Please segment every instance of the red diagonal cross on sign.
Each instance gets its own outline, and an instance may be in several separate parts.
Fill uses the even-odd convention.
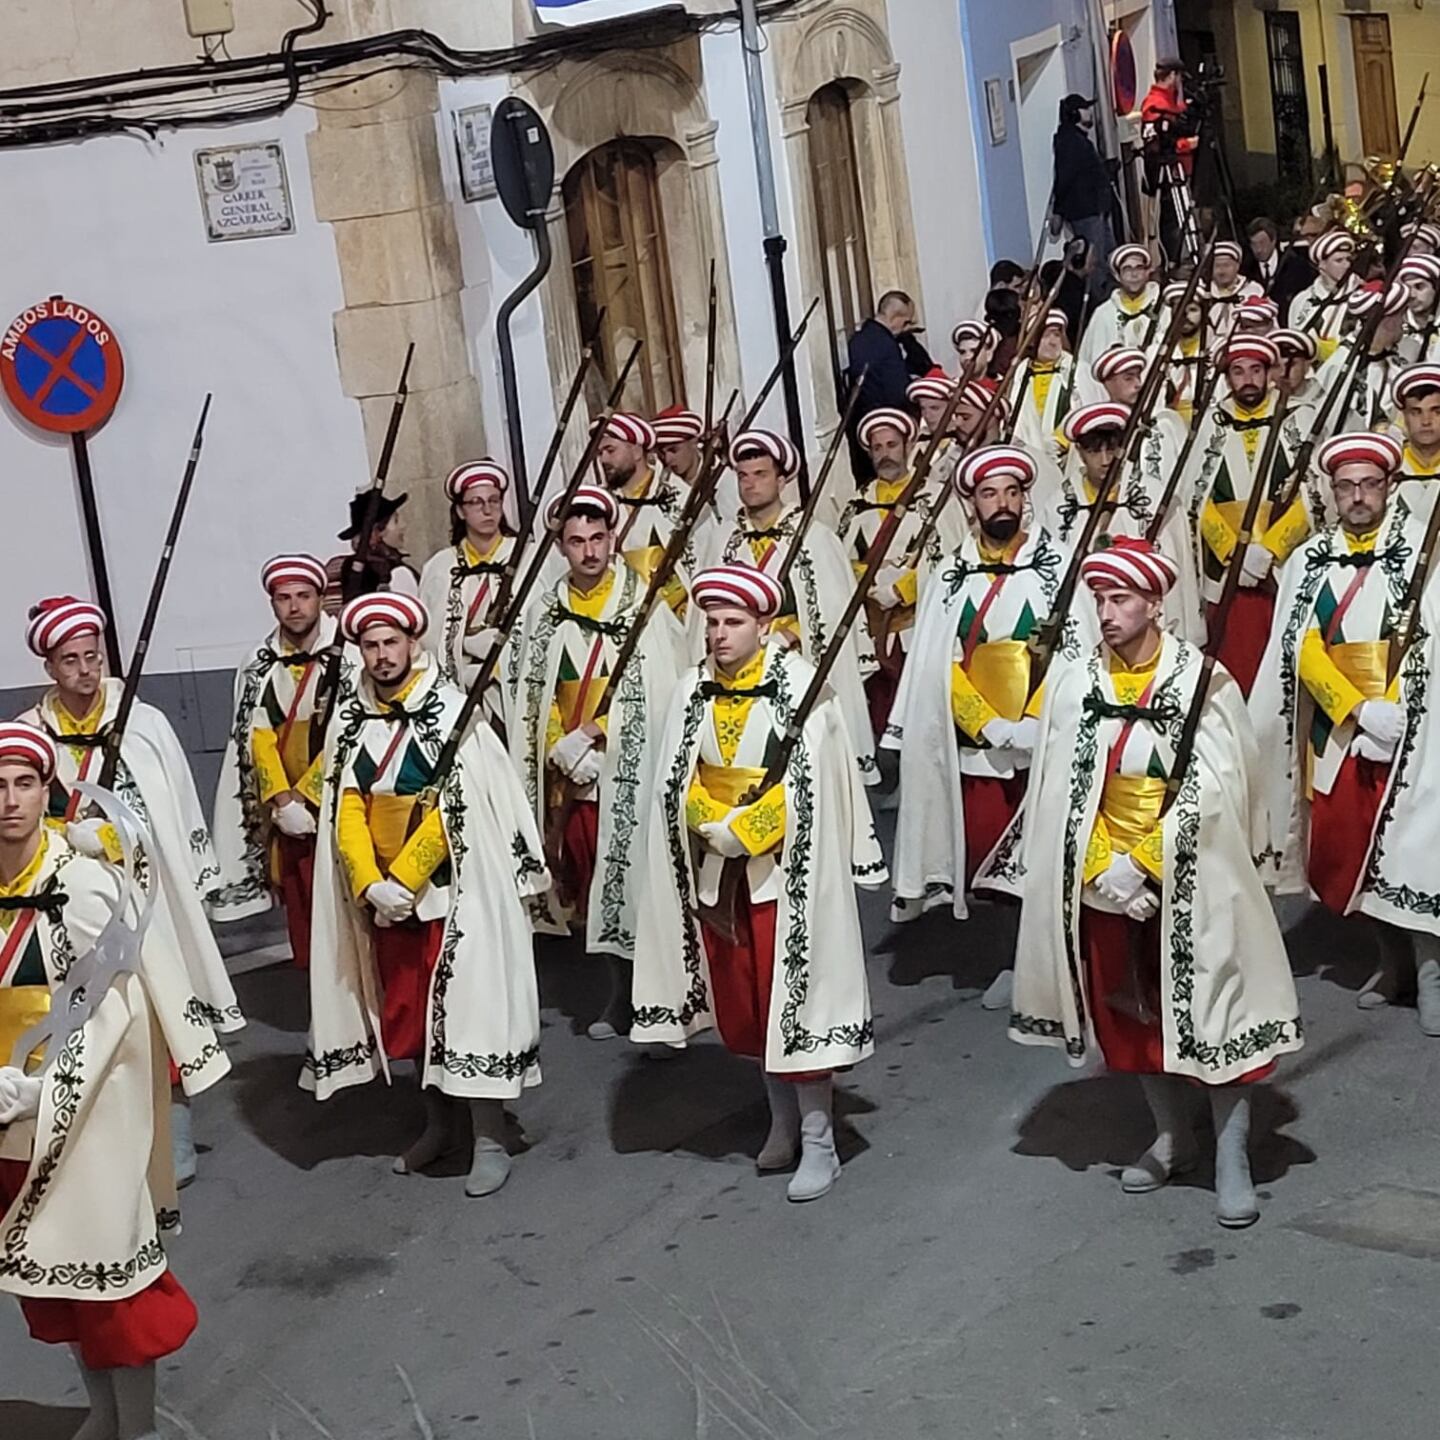
[[[38,355],[52,366],[50,374],[34,393],[33,400],[37,406],[42,403],[56,383],[66,378],[92,400],[97,399],[99,392],[71,369],[70,363],[87,337],[87,331],[79,328],[60,356],[53,355],[31,337],[28,333],[21,336],[19,343]]]

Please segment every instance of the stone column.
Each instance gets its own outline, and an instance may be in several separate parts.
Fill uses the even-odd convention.
[[[910,293],[920,308],[922,300],[904,141],[901,126],[898,83],[901,67],[896,63],[872,70],[873,93],[878,114],[877,201],[894,220],[892,225],[884,228],[893,245],[889,260],[894,272],[884,279],[883,289],[893,285]]]
[[[454,214],[444,192],[436,131],[437,79],[414,70],[363,77],[328,95],[307,144],[317,217],[332,224],[346,306],[334,315],[335,342],[343,391],[360,403],[372,468],[378,459],[406,346],[415,342],[409,402],[390,473],[388,493],[409,492],[407,549],[421,560],[448,540],[448,510],[440,484],[456,463],[485,453],[479,387],[470,371],[461,308],[462,271]],[[356,489],[368,484],[368,476],[353,476]]]
[[[703,276],[702,302],[694,317],[695,335],[685,340],[687,387],[693,409],[701,410],[705,391],[706,325],[708,302],[708,262],[714,258],[717,296],[715,400],[716,415],[722,410],[731,390],[741,386],[727,241],[725,235],[715,139],[719,126],[714,119],[684,131],[683,140],[689,168],[693,213],[696,220]]]

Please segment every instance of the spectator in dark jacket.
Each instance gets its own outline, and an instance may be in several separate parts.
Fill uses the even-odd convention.
[[[1058,237],[1060,223],[1069,229],[1072,236],[1084,239],[1095,259],[1088,277],[1092,304],[1104,299],[1113,284],[1108,261],[1115,245],[1111,221],[1113,200],[1108,169],[1090,137],[1094,124],[1093,101],[1072,93],[1060,102],[1060,122],[1053,140],[1054,183],[1051,231]]]
[[[890,407],[913,413],[906,391],[912,379],[927,373],[933,363],[917,337],[914,302],[903,291],[889,291],[881,297],[874,316],[864,322],[851,337],[848,348],[849,375],[852,379],[869,366],[856,406],[854,418],[855,424],[874,409]]]

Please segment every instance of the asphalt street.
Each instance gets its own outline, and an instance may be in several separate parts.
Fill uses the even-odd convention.
[[[879,1046],[875,1058],[841,1079],[844,1176],[830,1196],[806,1207],[786,1204],[784,1177],[756,1178],[751,1159],[762,1140],[766,1113],[757,1072],[708,1041],[668,1064],[582,1034],[601,1004],[601,970],[570,945],[542,945],[545,1083],[515,1106],[516,1169],[498,1196],[467,1201],[458,1163],[427,1177],[394,1177],[389,1160],[418,1131],[420,1106],[409,1078],[318,1104],[295,1087],[304,1040],[305,980],[268,951],[236,958],[249,1028],[233,1039],[234,1077],[196,1104],[196,1133],[206,1148],[171,1260],[201,1308],[201,1329],[161,1372],[162,1435],[178,1440],[834,1440],[999,1437],[1124,1440],[1431,1440],[1440,1403],[1433,1308],[1440,1277],[1440,1157],[1434,1103],[1440,1043],[1422,1038],[1410,1008],[1362,1014],[1353,999],[1371,958],[1366,930],[1299,907],[1286,914],[1309,1040],[1258,1095],[1255,1167],[1265,1213],[1250,1231],[1229,1233],[1214,1223],[1209,1166],[1155,1196],[1124,1197],[1117,1175],[1149,1142],[1148,1116],[1133,1080],[1069,1069],[1058,1054],[1015,1046],[979,996],[1012,949],[1014,911],[988,908],[964,926],[933,915],[897,933],[878,896],[865,902]],[[11,1303],[0,1303],[0,1438],[61,1440],[80,1422],[81,1392],[67,1355],[30,1342]]]

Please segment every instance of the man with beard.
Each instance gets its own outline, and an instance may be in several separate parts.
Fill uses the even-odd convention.
[[[1024,795],[1041,695],[1033,683],[1030,641],[1046,621],[1065,569],[1065,556],[1043,529],[1024,531],[1025,498],[1037,475],[1033,458],[1016,447],[995,444],[973,452],[960,464],[955,482],[974,510],[975,527],[939,568],[921,603],[913,645],[883,745],[900,752],[900,803],[896,831],[892,919],[912,920],[929,908],[947,904],[958,919],[968,916],[968,895],[977,871],[999,844]]]
[[[300,1084],[321,1100],[390,1072],[393,1061],[414,1061],[425,1105],[425,1130],[392,1166],[396,1174],[414,1174],[474,1137],[465,1193],[476,1198],[498,1191],[510,1174],[503,1105],[538,1083],[539,1010],[527,903],[549,885],[536,824],[499,741],[488,725],[471,725],[447,775],[436,775],[436,763],[464,702],[421,644],[429,619],[420,601],[394,594],[353,599],[341,613],[341,633],[359,652],[363,675],[325,740],[326,787],[317,851],[309,1040]]]
[[[1383,966],[1359,995],[1362,1009],[1394,1000],[1413,956],[1421,1029],[1440,1037],[1440,917],[1435,887],[1437,741],[1429,697],[1435,674],[1440,617],[1433,583],[1422,593],[1419,636],[1390,681],[1398,617],[1405,612],[1417,558],[1415,517],[1394,490],[1402,456],[1400,443],[1387,435],[1351,433],[1335,436],[1317,451],[1317,465],[1330,481],[1338,523],[1310,539],[1283,585],[1271,647],[1250,704],[1263,752],[1273,763],[1269,794],[1271,881],[1283,892],[1309,891],[1336,914],[1364,913],[1377,923]]]
[[[220,873],[208,898],[211,915],[222,923],[264,911],[277,893],[284,907],[294,963],[308,969],[315,840],[323,783],[319,738],[313,732],[325,705],[321,691],[332,647],[340,644],[335,618],[322,613],[325,568],[313,555],[295,554],[274,557],[262,567],[261,578],[277,626],[236,671],[234,712],[216,793],[214,831]],[[346,662],[341,669],[342,689],[349,691],[351,667]]]
[[[1198,542],[1202,600],[1212,608],[1218,600],[1253,485],[1263,487],[1251,540],[1241,562],[1241,575],[1218,658],[1247,696],[1269,639],[1274,610],[1276,578],[1292,553],[1309,534],[1312,514],[1320,514],[1320,504],[1306,480],[1283,515],[1273,511],[1315,416],[1305,405],[1287,410],[1274,463],[1266,475],[1257,474],[1279,394],[1271,379],[1281,360],[1276,346],[1267,338],[1234,336],[1219,359],[1228,392],[1203,418],[1179,494],[1189,497],[1189,520]]]
[[[1316,373],[1321,392],[1328,394],[1350,364],[1358,342],[1360,329],[1379,306],[1382,316],[1370,336],[1367,353],[1347,392],[1330,417],[1328,433],[1376,430],[1390,418],[1392,376],[1403,366],[1396,349],[1403,330],[1409,297],[1407,287],[1395,281],[1387,288],[1380,282],[1368,282],[1352,289],[1345,306],[1356,327],[1341,341]]]
[[[861,423],[856,436],[867,451],[876,476],[842,511],[837,529],[857,577],[865,566],[870,549],[882,534],[895,534],[867,601],[867,613],[880,669],[866,681],[873,735],[883,735],[904,662],[922,581],[941,557],[960,542],[963,523],[950,506],[931,532],[925,556],[911,553],[927,518],[939,500],[939,491],[929,481],[898,523],[893,513],[911,480],[911,450],[918,428],[905,411],[873,410]]]
[[[1200,332],[1204,323],[1204,297],[1197,292],[1191,296],[1179,324],[1179,338],[1169,357],[1166,387],[1166,405],[1183,423],[1186,429],[1191,427],[1197,388],[1201,382],[1200,372],[1202,352]],[[1172,282],[1164,287],[1163,299],[1167,309],[1172,311],[1186,297],[1187,285],[1183,282]]]
[[[1287,323],[1292,327],[1314,333],[1321,346],[1321,357],[1328,359],[1343,329],[1346,317],[1345,302],[1357,282],[1351,272],[1355,251],[1355,241],[1348,232],[1335,228],[1315,238],[1310,245],[1310,259],[1318,271],[1315,280],[1295,296],[1289,307]]]
[[[1402,262],[1397,277],[1407,288],[1409,299],[1402,335],[1396,347],[1400,358],[1408,364],[1440,359],[1440,317],[1437,313],[1437,296],[1440,292],[1440,258],[1433,254],[1412,254]]]
[[[1008,408],[1016,418],[1011,432],[1013,441],[1039,455],[1057,458],[1056,435],[1060,421],[1070,408],[1077,381],[1075,358],[1066,350],[1067,316],[1062,310],[1052,310],[1047,313],[1033,359],[1026,359],[1016,366],[1007,395]]]
[[[773,577],[786,567],[803,508],[784,499],[784,490],[798,475],[799,455],[788,438],[762,429],[740,433],[730,447],[729,459],[736,476],[742,510],[731,527],[716,527],[715,563],[727,566],[749,565]],[[774,642],[791,644],[813,662],[818,659],[853,593],[854,579],[844,547],[833,530],[817,519],[809,526],[790,572],[780,607],[767,623]],[[851,629],[846,646],[828,677],[856,749],[857,762],[867,785],[879,779],[862,678],[876,668],[872,645],[863,615]],[[688,616],[689,654],[704,656],[705,612],[699,609]]]
[[[1078,361],[1083,373],[1087,373],[1101,352],[1120,346],[1147,347],[1153,337],[1164,333],[1168,322],[1159,287],[1151,278],[1153,266],[1149,251],[1142,244],[1128,243],[1118,247],[1111,256],[1111,269],[1119,284],[1109,297],[1093,311],[1080,343]]]
[[[628,1029],[640,844],[653,776],[653,756],[677,674],[685,663],[683,631],[668,606],[656,605],[607,715],[596,718],[611,683],[611,671],[647,590],[638,573],[616,555],[621,509],[613,491],[582,485],[562,514],[560,496],[550,507],[546,521],[555,528],[566,572],[559,582],[535,589],[513,633],[507,675],[510,754],[547,847],[556,884],[536,921],[546,933],[567,934],[572,916],[584,925],[588,951],[609,956],[611,989],[605,1012],[587,1031],[594,1040],[611,1039]]]
[[[761,1065],[771,1114],[770,1131],[756,1161],[761,1173],[799,1164],[786,1190],[790,1202],[807,1202],[826,1195],[840,1175],[833,1125],[833,1074],[870,1056],[874,1039],[855,885],[878,886],[886,870],[853,757],[853,744],[831,690],[803,717],[796,713],[815,673],[810,662],[785,645],[767,644],[769,623],[783,602],[779,584],[754,568],[724,566],[704,570],[695,580],[693,600],[706,614],[707,660],[687,670],[675,692],[659,750],[655,802],[649,807],[635,954],[635,1012],[631,1040],[680,1046],[713,1024],[727,1049]],[[781,781],[753,797],[782,738],[793,726],[800,736]],[[727,925],[715,913],[726,863],[743,864],[743,878]]]
[[[1205,676],[1200,651],[1160,628],[1161,602],[1176,573],[1166,556],[1144,540],[1123,539],[1085,559],[1081,577],[1094,596],[1103,643],[1052,675],[1039,723],[1020,845],[1024,888],[1009,1035],[1019,1043],[1061,1046],[1077,1067],[1097,1048],[1109,1070],[1138,1075],[1158,1129],[1155,1141],[1120,1177],[1124,1193],[1153,1193],[1199,1160],[1190,1112],[1196,1081],[1206,1088],[1214,1123],[1217,1220],[1229,1229],[1249,1226],[1260,1215],[1249,1167],[1250,1093],[1247,1083],[1268,1078],[1278,1057],[1302,1046],[1297,999],[1283,940],[1253,861],[1264,831],[1260,757],[1243,698],[1223,667]],[[1207,686],[1194,742],[1169,809],[1164,804],[1184,722],[1199,684]]]

